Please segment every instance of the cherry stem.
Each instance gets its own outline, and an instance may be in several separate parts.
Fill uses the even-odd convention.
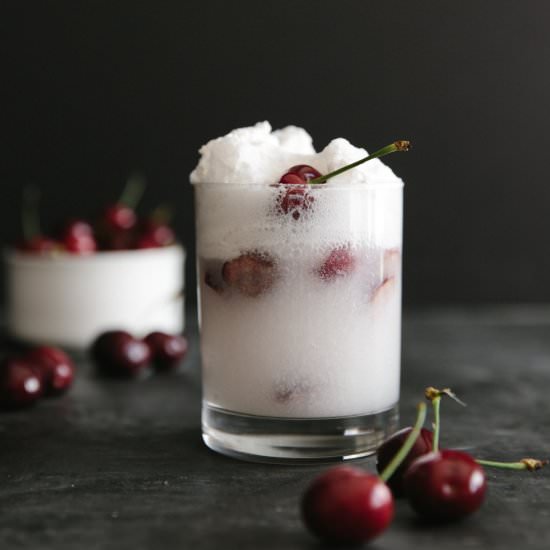
[[[434,431],[433,444],[433,451],[436,452],[439,450],[440,429],[440,405],[441,397],[445,395],[449,397],[464,407],[467,405],[455,395],[450,388],[445,388],[441,390],[433,387],[427,387],[425,390],[425,398],[432,402],[434,414],[434,420],[433,427]]]
[[[139,174],[133,174],[128,179],[120,197],[118,203],[133,209],[135,209],[139,202],[145,190],[146,184],[145,178]]]
[[[412,430],[407,437],[397,454],[393,458],[380,475],[379,477],[385,482],[392,476],[411,450],[420,433],[421,429],[424,424],[426,416],[426,404],[421,402],[417,407],[417,415],[416,422]]]
[[[378,150],[364,158],[347,165],[325,175],[319,176],[308,181],[307,183],[312,184],[324,183],[329,179],[368,161],[377,158],[382,157],[394,152],[403,151],[408,151],[411,146],[410,142],[405,140],[398,140]]]
[[[439,449],[440,429],[440,410],[441,394],[432,399],[432,403],[434,415],[434,422],[433,426],[434,430],[433,441],[433,451],[437,453]]]
[[[40,192],[39,188],[33,185],[29,185],[24,188],[23,195],[23,206],[21,216],[23,236],[26,241],[28,241],[40,234],[40,222],[38,212],[38,206],[40,199]]]
[[[525,470],[532,471],[537,470],[543,467],[548,464],[548,460],[540,460],[532,458],[524,458],[517,462],[504,462],[484,460],[480,459],[476,459],[477,463],[484,466],[494,467],[503,469],[520,470]]]

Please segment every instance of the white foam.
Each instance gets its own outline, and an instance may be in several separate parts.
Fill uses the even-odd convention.
[[[320,152],[316,152],[312,144],[312,138],[304,129],[294,126],[289,126],[273,132],[268,121],[263,121],[253,126],[236,129],[224,136],[211,140],[199,150],[201,157],[197,166],[191,174],[191,182],[195,184],[206,183],[276,183],[283,174],[292,166],[298,164],[310,164],[322,173],[327,173],[365,157],[369,154],[365,149],[353,146],[348,140],[341,138],[334,139]],[[350,184],[401,184],[402,180],[395,175],[391,169],[378,159],[374,159],[329,180],[325,185],[332,186],[345,183]]]

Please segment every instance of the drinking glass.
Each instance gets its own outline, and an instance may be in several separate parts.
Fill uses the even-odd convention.
[[[372,184],[326,184],[291,186],[287,185],[204,183],[195,185],[198,287],[203,389],[202,432],[207,447],[224,454],[248,460],[274,462],[308,462],[354,458],[369,455],[397,427],[400,375],[401,308],[402,184],[391,181]]]

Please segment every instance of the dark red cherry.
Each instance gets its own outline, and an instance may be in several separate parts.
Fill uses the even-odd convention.
[[[279,183],[293,185],[290,189],[284,191],[279,200],[279,207],[282,212],[286,214],[290,213],[295,220],[299,219],[302,211],[310,209],[314,200],[313,197],[304,184],[321,175],[316,169],[308,165],[297,165],[292,167],[284,174],[280,178]]]
[[[298,183],[306,183],[313,179],[321,176],[321,173],[319,172],[313,167],[309,165],[302,164],[300,165],[296,165],[290,168],[280,179],[280,183],[289,183],[293,184]],[[299,181],[296,180],[296,178],[291,178],[290,175],[298,177]]]
[[[165,247],[175,243],[175,236],[174,232],[170,226],[164,223],[156,223],[152,221],[148,221],[143,224],[138,235],[136,243],[136,248],[141,249]]]
[[[151,350],[152,358],[152,363],[156,370],[163,371],[171,370],[178,366],[185,356],[188,348],[188,343],[186,338],[180,335],[163,333],[164,332],[155,331],[146,336],[145,341]]]
[[[42,396],[43,390],[41,379],[35,372],[30,364],[24,358],[15,358],[11,357],[6,359],[0,363],[0,405],[2,408],[13,409],[21,408],[29,406],[33,404]]]
[[[135,212],[132,208],[120,203],[116,203],[105,208],[102,219],[107,228],[111,230],[128,230],[135,227],[137,220]]]
[[[394,506],[391,491],[381,479],[355,467],[339,466],[329,470],[314,480],[302,498],[302,515],[304,523],[311,532],[324,541],[343,544],[356,544],[368,541],[381,534],[388,526],[393,518]]]
[[[302,185],[306,182],[305,181],[300,175],[293,173],[288,172],[290,173],[285,173],[280,179],[279,183],[297,185]]]
[[[62,233],[62,237],[66,237],[70,236],[75,238],[87,236],[89,237],[93,237],[93,229],[91,225],[87,221],[80,219],[72,219],[67,222],[63,228]]]
[[[60,243],[50,238],[45,236],[38,235],[24,241],[17,246],[17,249],[22,252],[45,254],[60,250],[61,246]]]
[[[88,236],[83,236],[79,237],[73,236],[68,236],[63,239],[63,244],[66,251],[75,254],[85,255],[94,253],[97,249],[97,244],[94,237]]]
[[[468,454],[460,451],[450,450],[442,450],[437,452],[431,452],[416,459],[410,466],[404,476],[404,486],[406,495],[412,507],[418,515],[427,520],[438,522],[456,520],[464,517],[476,511],[481,505],[485,496],[487,485],[483,468]]]
[[[336,278],[345,276],[354,271],[356,264],[356,258],[348,247],[340,247],[332,250],[318,269],[317,273],[320,278],[324,280],[331,280]]]
[[[26,354],[25,358],[40,377],[43,385],[45,395],[58,395],[68,390],[73,382],[75,371],[75,366],[71,358],[59,348],[48,346],[41,346],[31,350]]]
[[[420,433],[413,446],[401,464],[387,482],[395,497],[396,496],[402,496],[404,492],[403,485],[403,477],[408,468],[413,461],[420,456],[432,451],[433,447],[433,432],[427,429],[422,428]],[[377,470],[380,474],[391,461],[403,445],[408,436],[412,432],[412,427],[406,427],[393,434],[381,444],[377,451]]]
[[[286,214],[290,213],[295,220],[299,219],[302,211],[306,211],[310,209],[314,201],[314,198],[308,190],[308,187],[304,185],[293,185],[284,190],[279,201],[279,207],[282,212]]]
[[[269,254],[253,252],[244,254],[232,260],[225,262],[222,269],[222,276],[225,283],[239,291],[240,293],[250,297],[256,297],[270,289],[273,285],[277,276],[277,272],[274,259]]]
[[[100,335],[92,345],[91,352],[92,357],[98,367],[99,371],[107,375],[118,377],[130,377],[139,374],[147,365],[151,358],[151,352],[148,345],[143,341],[135,338],[125,331],[117,330],[106,332]]]

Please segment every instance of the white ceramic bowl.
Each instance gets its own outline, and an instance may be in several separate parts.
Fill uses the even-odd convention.
[[[10,251],[5,254],[7,293],[7,327],[12,337],[32,343],[48,343],[77,348],[86,348],[100,332],[111,329],[124,329],[140,337],[155,329],[177,334],[184,329],[184,272],[185,250],[179,245],[155,249],[101,252],[86,256],[64,254],[45,256]]]

